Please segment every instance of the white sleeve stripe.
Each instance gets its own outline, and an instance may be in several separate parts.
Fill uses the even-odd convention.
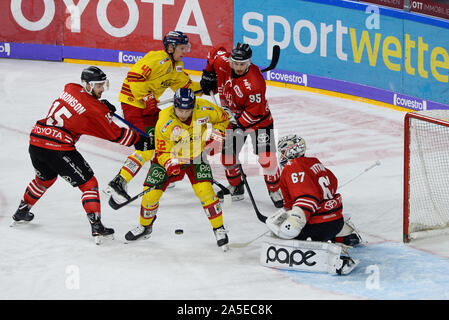
[[[241,117],[247,122],[250,123],[254,123],[258,120],[254,120],[247,112],[243,112],[245,113],[242,113]]]
[[[123,138],[119,143],[123,145],[128,145],[132,137],[132,132],[129,128],[128,130],[127,128],[126,133]]]
[[[296,206],[301,206],[301,205],[309,207],[313,209],[313,211],[316,211],[318,208],[318,206],[315,201],[306,199],[299,199],[293,204]]]

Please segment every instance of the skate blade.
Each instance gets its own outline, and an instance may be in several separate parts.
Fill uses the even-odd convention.
[[[222,204],[223,208],[227,208],[231,207],[232,202],[232,198],[230,194],[228,194],[224,195],[224,198],[220,201]]]
[[[224,245],[220,247],[223,251],[224,252],[230,251],[228,250],[230,249],[228,245],[226,245],[228,244]]]
[[[129,200],[121,196],[114,192],[112,188],[108,186],[108,187],[102,190],[103,193],[111,197],[109,201],[115,203],[113,204],[119,205]],[[110,203],[111,207],[113,206]]]
[[[124,243],[126,244],[131,243],[135,243],[137,241],[147,240],[147,239],[151,238],[151,234],[147,235],[145,235],[138,238],[134,240],[127,240],[125,239]]]
[[[96,245],[100,245],[104,243],[105,241],[114,240],[114,235],[112,234],[110,235],[103,236],[103,235],[94,236],[94,240]]]
[[[245,196],[243,195],[237,195],[231,196],[230,194],[226,194],[225,193],[224,198],[219,198],[220,203],[225,203],[223,202],[228,201],[232,202],[237,201],[244,200]]]
[[[361,261],[359,259],[355,259],[353,263],[351,265],[347,265],[343,267],[341,271],[341,275],[347,275],[351,273],[360,263]]]
[[[10,224],[9,226],[12,227],[20,226],[21,225],[25,225],[31,222],[29,221],[21,220],[19,221],[13,220]]]

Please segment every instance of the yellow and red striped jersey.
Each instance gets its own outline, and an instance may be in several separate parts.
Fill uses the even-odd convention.
[[[151,51],[133,65],[129,71],[122,85],[121,91],[119,95],[119,101],[145,110],[145,104],[142,98],[152,92],[157,100],[169,87],[174,93],[178,88],[185,87],[189,87],[195,91],[201,89],[199,82],[193,82],[184,70],[184,65],[182,61],[177,62],[173,62],[168,54],[163,50],[158,51]]]

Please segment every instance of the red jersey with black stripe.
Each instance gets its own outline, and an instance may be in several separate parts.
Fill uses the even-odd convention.
[[[247,73],[238,77],[233,73],[229,61],[230,53],[221,47],[212,50],[208,55],[208,60],[206,68],[207,71],[215,71],[217,78],[217,87],[223,106],[228,106],[231,110],[240,126],[246,129],[254,129],[265,128],[273,123],[273,119],[265,96],[266,92],[266,85],[265,80],[259,69],[256,65],[251,64]]]
[[[120,127],[112,121],[112,116],[107,106],[97,99],[85,91],[80,84],[70,83],[65,86],[64,90],[61,94],[53,103],[46,118],[37,121],[32,130],[30,136],[30,144],[47,149],[66,151],[75,149],[75,144],[79,139],[81,135],[89,135],[121,144],[126,146],[130,146],[136,143],[139,139],[139,135],[127,128]]]
[[[321,163],[317,158],[311,157],[298,157],[288,162],[284,167],[281,176],[281,180],[280,184],[284,200],[284,207],[289,211],[293,206],[297,206],[303,209],[309,224],[323,223],[342,218],[342,200],[341,195],[337,193],[338,181],[334,174]]]

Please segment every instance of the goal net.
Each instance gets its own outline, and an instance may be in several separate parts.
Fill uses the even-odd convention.
[[[440,110],[406,113],[404,127],[404,198],[403,237],[405,242],[420,237],[448,231],[449,223],[449,111]]]

